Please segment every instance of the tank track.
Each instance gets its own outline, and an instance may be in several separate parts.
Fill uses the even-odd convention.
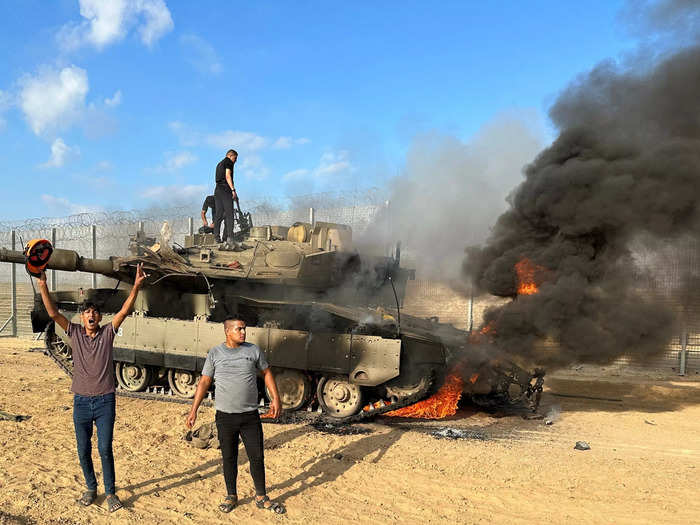
[[[183,398],[175,395],[169,387],[159,386],[157,385],[148,387],[145,391],[139,392],[133,392],[123,389],[118,383],[116,386],[116,394],[120,396],[146,400],[164,401],[183,404],[191,404],[193,399]],[[46,347],[44,350],[44,354],[50,357],[68,377],[72,378],[72,360],[64,357],[56,353],[51,343],[51,338],[55,335],[51,332],[47,332],[45,339]],[[213,406],[213,399],[210,391],[201,404],[205,406]]]
[[[343,424],[356,423],[374,418],[379,415],[411,405],[423,399],[429,391],[432,384],[432,378],[420,390],[395,402],[381,399],[368,403],[356,414],[340,418],[319,414],[325,421],[335,424]],[[150,386],[145,391],[139,392],[127,391],[117,384],[116,394],[125,397],[153,401],[161,401],[184,404],[191,404],[193,400],[175,395],[169,387],[161,386]],[[64,357],[56,353],[52,344],[53,332],[47,332],[45,338],[46,347],[43,351],[65,372],[68,377],[72,378],[72,360]],[[211,391],[201,403],[205,406],[213,406],[214,402]]]
[[[433,383],[432,378],[420,390],[395,402],[382,399],[365,405],[358,413],[344,418],[339,418],[326,416],[325,421],[339,424],[358,423],[395,410],[409,406],[425,398],[429,392]]]

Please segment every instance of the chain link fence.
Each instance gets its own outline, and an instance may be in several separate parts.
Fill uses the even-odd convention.
[[[11,236],[15,231],[15,250],[21,251],[29,239],[44,238],[54,241],[56,247],[73,250],[86,257],[93,257],[92,226],[96,231],[95,258],[128,255],[129,236],[135,234],[140,228],[149,235],[157,237],[165,221],[171,226],[173,242],[184,245],[184,237],[201,226],[200,207],[153,208],[144,210],[84,213],[63,217],[34,218],[21,221],[10,221],[0,222],[0,247],[10,248],[12,243]],[[296,222],[308,222],[310,218],[310,207],[314,209],[315,221],[332,222],[351,225],[355,235],[361,235],[372,223],[378,212],[385,204],[379,191],[374,189],[361,192],[323,193],[296,196],[286,202],[268,200],[260,202],[250,202],[244,211],[250,211],[254,225],[290,225]],[[78,272],[60,272],[59,285],[88,286],[92,285],[92,275]],[[11,265],[0,264],[0,282],[9,282]],[[98,285],[106,280],[99,276]]]
[[[633,244],[631,248],[640,289],[662,307],[670,307],[674,313],[674,331],[678,334],[657,361],[648,366],[681,366],[682,359],[687,370],[700,371],[700,295],[696,293],[700,288],[700,242],[692,237],[653,243],[641,241]],[[200,207],[155,208],[144,210],[77,214],[66,217],[32,219],[0,222],[0,247],[11,248],[11,231],[15,231],[16,239],[15,250],[22,250],[23,244],[34,238],[55,238],[56,247],[73,250],[86,257],[93,257],[92,227],[96,228],[95,257],[100,258],[128,255],[129,236],[135,234],[140,226],[149,235],[158,236],[164,220],[170,224],[174,242],[184,245],[184,236],[201,225]],[[355,239],[370,238],[375,244],[383,244],[386,250],[393,240],[386,210],[388,202],[379,190],[368,190],[363,192],[323,193],[297,196],[286,201],[249,202],[243,209],[250,212],[255,225],[275,224],[290,225],[297,221],[309,222],[311,207],[316,221],[343,223],[352,226]],[[467,328],[468,299],[453,291],[446,284],[433,281],[415,281],[408,292],[407,312],[426,317],[439,316],[461,328]],[[0,325],[9,314],[10,278],[12,265],[0,263]],[[92,275],[78,272],[57,272],[57,289],[92,287]],[[23,268],[17,267],[17,282],[27,296],[31,296],[30,281]],[[113,286],[115,282],[98,275],[97,287]],[[404,255],[411,259],[411,245],[404,247]],[[480,319],[474,318],[474,325],[478,326]]]

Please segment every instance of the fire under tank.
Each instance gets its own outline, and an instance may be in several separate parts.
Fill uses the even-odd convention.
[[[55,249],[46,269],[96,273],[130,284],[140,262],[148,275],[131,315],[122,323],[114,342],[115,372],[120,395],[185,402],[193,397],[208,349],[224,341],[223,320],[234,315],[247,322],[247,341],[260,346],[273,369],[284,409],[292,411],[319,406],[326,415],[341,420],[355,420],[403,408],[429,396],[443,383],[447,371],[458,363],[465,393],[480,404],[518,404],[536,408],[542,388],[543,372],[530,373],[509,361],[493,359],[471,350],[469,333],[435,321],[404,315],[401,311],[407,281],[415,276],[413,271],[400,267],[399,246],[391,257],[363,256],[354,249],[350,226],[321,222],[278,226],[256,226],[237,233],[232,242],[217,245],[212,234],[186,235],[183,246],[171,244],[167,222],[157,240],[140,232],[130,238],[129,256],[90,260],[71,250]],[[104,324],[119,310],[129,291],[117,287],[51,292],[54,299],[65,316],[78,324],[80,304],[89,301],[100,305]],[[31,319],[34,332],[44,332],[48,353],[66,373],[72,373],[70,338],[49,318],[37,293]],[[0,261],[24,263],[23,253],[0,248]]]

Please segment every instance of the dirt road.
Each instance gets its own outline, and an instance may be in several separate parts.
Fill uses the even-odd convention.
[[[304,424],[265,424],[267,474],[270,496],[284,502],[289,512],[281,517],[257,509],[252,503],[253,490],[245,454],[240,457],[239,495],[242,504],[228,516],[215,509],[224,494],[218,451],[192,449],[182,440],[187,405],[118,398],[115,450],[118,492],[126,507],[111,516],[107,511],[102,493],[92,507],[82,508],[74,502],[82,489],[82,477],[76,455],[71,410],[70,380],[44,355],[27,350],[36,343],[3,337],[0,341],[0,410],[32,416],[24,422],[0,421],[0,523],[231,523],[349,523],[692,523],[700,517],[700,383],[697,376],[682,381],[676,378],[594,376],[587,372],[571,372],[548,379],[542,409],[554,423],[463,409],[449,421],[425,422],[385,419],[356,427],[366,433],[339,435],[322,433]],[[466,440],[437,439],[429,432],[445,427],[466,431]],[[213,408],[201,409],[199,423],[213,421]],[[578,451],[573,448],[578,439],[588,442],[592,450]],[[93,451],[97,471],[100,465],[95,445]]]

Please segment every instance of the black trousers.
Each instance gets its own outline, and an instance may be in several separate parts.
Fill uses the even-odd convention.
[[[215,188],[215,205],[216,215],[214,223],[214,233],[217,240],[225,241],[233,237],[234,221],[233,195],[229,187],[217,184]],[[220,232],[222,220],[224,224],[224,234],[222,239]]]
[[[238,443],[240,434],[248,457],[251,474],[255,487],[256,495],[261,496],[266,494],[264,462],[263,433],[259,414],[257,410],[241,413],[225,413],[217,410],[215,418],[223,461],[223,473],[228,495],[237,494],[236,487],[238,467]]]

